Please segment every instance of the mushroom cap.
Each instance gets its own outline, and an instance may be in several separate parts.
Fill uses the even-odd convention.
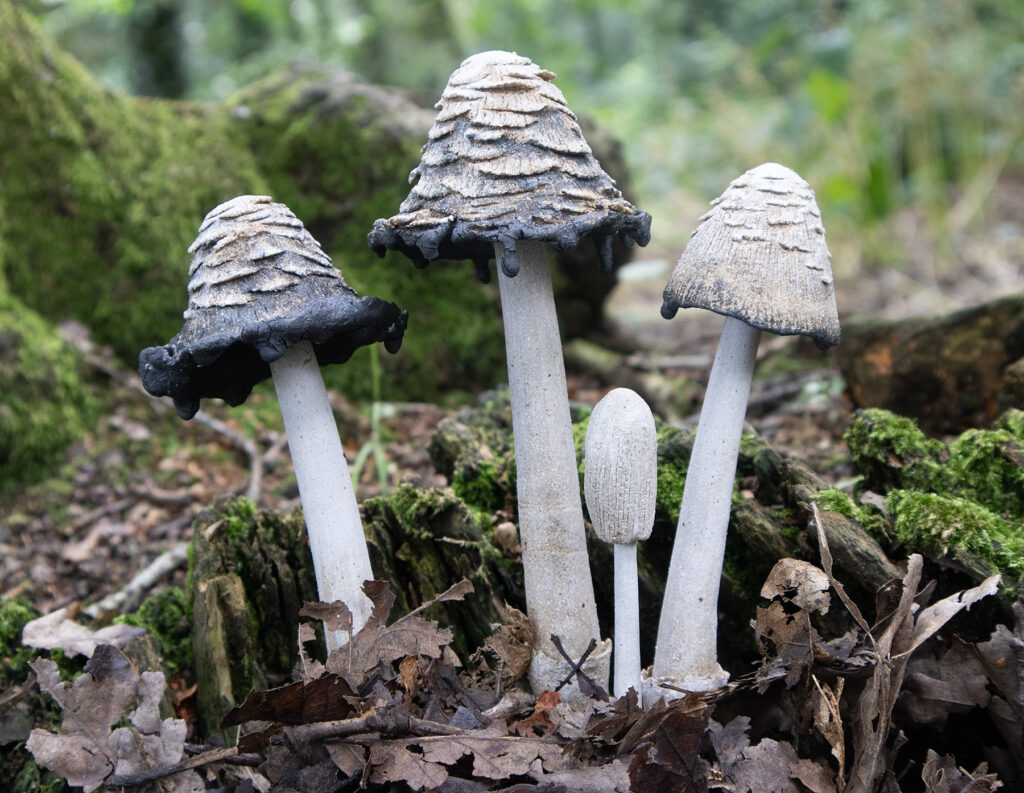
[[[503,270],[511,277],[519,270],[514,254],[517,239],[540,240],[563,250],[575,247],[584,236],[596,241],[604,269],[611,270],[611,239],[618,232],[626,242],[648,243],[651,216],[628,203],[595,158],[560,90],[551,81],[554,75],[513,52],[489,51],[468,57],[452,75],[436,107],[438,113],[422,151],[421,162],[410,174],[411,191],[394,217],[377,220],[367,239],[370,247],[382,257],[387,249],[401,251],[421,267],[434,258],[473,259],[483,280],[496,243],[504,245]]]
[[[649,538],[653,527],[657,487],[657,440],[654,420],[649,406],[636,392],[626,388],[615,388],[601,399],[590,416],[585,443],[584,491],[588,510],[596,533],[606,543],[629,544]]]
[[[829,254],[819,210],[812,189],[797,173],[777,163],[768,163],[756,167],[732,182],[725,192],[711,203],[715,206],[701,218],[664,290],[663,316],[670,319],[679,308],[699,307],[742,320],[753,327],[783,335],[801,334],[812,337],[820,349],[839,344],[840,333]]]
[[[304,340],[312,342],[320,365],[345,362],[358,347],[382,340],[389,351],[398,351],[408,317],[394,304],[375,297],[358,298],[312,236],[286,206],[264,196],[242,195],[222,204],[207,214],[189,251],[192,255],[187,305],[182,330],[164,346],[146,348],[140,353],[139,370],[145,389],[156,396],[172,396],[179,415],[187,420],[197,412],[201,397],[219,397],[234,406],[244,401],[256,383],[272,376],[268,364],[280,358],[289,347]]]

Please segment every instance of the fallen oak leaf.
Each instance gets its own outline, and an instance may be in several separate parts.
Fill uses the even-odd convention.
[[[112,645],[99,645],[79,676],[70,683],[63,682],[54,662],[38,658],[32,665],[42,690],[51,695],[63,711],[61,733],[53,734],[43,730],[33,730],[26,745],[37,761],[62,776],[72,785],[81,786],[88,793],[114,777],[134,776],[141,772],[169,777],[163,787],[168,793],[190,793],[204,789],[201,780],[191,771],[178,773],[176,767],[183,755],[186,723],[178,719],[159,719],[159,704],[166,685],[162,673],[146,672],[140,675],[124,655]],[[130,726],[110,729],[123,718],[130,705],[138,699],[139,704],[129,715]]]
[[[356,694],[345,679],[337,675],[329,674],[310,681],[298,681],[264,691],[252,691],[241,704],[230,710],[221,720],[221,727],[225,728],[242,724],[251,721],[264,721],[292,725],[331,721],[345,718],[356,711],[350,701]]]
[[[421,790],[427,788],[437,788],[447,780],[448,772],[443,765],[427,761],[422,754],[412,753],[402,742],[390,741],[370,744],[368,763],[371,769],[370,781],[374,783],[403,782],[414,790]]]
[[[551,713],[561,702],[561,696],[557,691],[545,690],[538,695],[536,705],[532,714],[526,718],[512,724],[509,728],[511,734],[523,737],[534,737],[538,735],[537,728],[541,729],[539,735],[548,735],[553,731],[556,725],[551,718]]]
[[[31,621],[24,626],[22,633],[22,643],[28,646],[46,649],[60,649],[69,656],[82,655],[90,658],[99,645],[111,645],[122,648],[135,638],[146,633],[143,628],[122,624],[114,624],[95,631],[68,619],[69,608],[65,607]]]

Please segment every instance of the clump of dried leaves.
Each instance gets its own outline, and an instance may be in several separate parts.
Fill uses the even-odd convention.
[[[933,793],[983,793],[1003,784],[984,764],[969,773],[952,758],[929,750],[913,774],[898,755],[906,740],[893,716],[899,706],[911,720],[938,725],[951,713],[983,707],[1007,746],[991,755],[1008,785],[1024,779],[1024,597],[1016,606],[1016,628],[999,626],[986,643],[928,641],[958,612],[997,590],[997,578],[926,606],[931,587],[921,587],[922,559],[911,556],[903,580],[894,580],[880,596],[874,625],[869,623],[832,575],[830,556],[822,536],[823,568],[789,558],[779,562],[761,592],[767,602],[752,623],[764,660],[760,668],[707,699],[690,696],[641,710],[634,692],[613,702],[593,698],[584,709],[569,709],[554,690],[533,697],[512,686],[531,647],[527,620],[513,610],[468,671],[449,648],[452,632],[423,616],[435,602],[463,599],[473,588],[464,580],[404,617],[387,622],[395,597],[383,581],[365,584],[374,609],[367,625],[352,636],[350,614],[343,604],[308,604],[303,614],[351,637],[322,663],[309,657],[303,645],[316,637],[312,624],[299,626],[300,680],[277,688],[254,692],[221,722],[236,741],[230,747],[187,746],[185,721],[158,716],[164,681],[159,673],[140,674],[112,645],[98,645],[82,676],[63,684],[51,661],[34,663],[40,684],[64,710],[60,734],[35,729],[28,745],[36,758],[75,785],[179,793],[211,789],[321,793],[349,790],[479,793],[486,791],[731,791],[738,793],[857,793],[923,790]],[[849,631],[826,640],[818,631],[834,591],[849,612]]]

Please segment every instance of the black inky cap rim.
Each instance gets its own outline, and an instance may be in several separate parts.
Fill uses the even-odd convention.
[[[367,239],[369,247],[380,257],[384,257],[388,249],[402,253],[421,269],[434,259],[472,260],[479,279],[485,283],[490,279],[489,263],[494,257],[494,244],[500,244],[506,249],[500,266],[507,277],[518,275],[519,267],[515,251],[517,243],[522,240],[538,241],[550,244],[559,252],[577,247],[582,239],[590,239],[594,241],[603,271],[609,272],[613,269],[612,240],[617,233],[628,247],[635,243],[644,247],[650,240],[651,215],[641,209],[632,214],[613,212],[593,212],[555,225],[515,221],[503,226],[481,229],[479,223],[462,223],[455,219],[429,226],[397,227],[388,219],[377,219]]]
[[[221,398],[233,407],[245,401],[255,385],[271,376],[269,364],[281,357],[288,348],[303,341],[312,342],[320,366],[346,362],[358,347],[382,341],[389,352],[396,353],[400,347],[407,322],[407,313],[394,304],[376,297],[357,297],[350,289],[337,294],[315,298],[307,302],[302,310],[288,316],[224,323],[218,328],[203,335],[194,334],[188,320],[181,332],[166,345],[144,349],[139,356],[139,374],[147,391],[155,396],[171,396],[182,419],[191,419],[198,410],[202,398]]]

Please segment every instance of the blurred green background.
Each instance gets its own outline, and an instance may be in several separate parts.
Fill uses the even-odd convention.
[[[677,256],[701,208],[743,170],[767,160],[781,161],[799,171],[817,189],[840,278],[909,263],[909,243],[927,248],[924,278],[948,276],[958,259],[957,238],[992,217],[998,183],[1024,162],[1024,2],[1020,0],[851,0],[697,0],[693,2],[586,0],[217,0],[37,0],[32,5],[48,32],[105,82],[129,93],[216,101],[293,61],[316,61],[346,67],[368,81],[415,89],[432,100],[463,57],[486,48],[515,50],[555,73],[572,108],[593,117],[624,142],[639,204],[654,214],[656,255]],[[893,233],[890,221],[911,206],[913,232]]]

